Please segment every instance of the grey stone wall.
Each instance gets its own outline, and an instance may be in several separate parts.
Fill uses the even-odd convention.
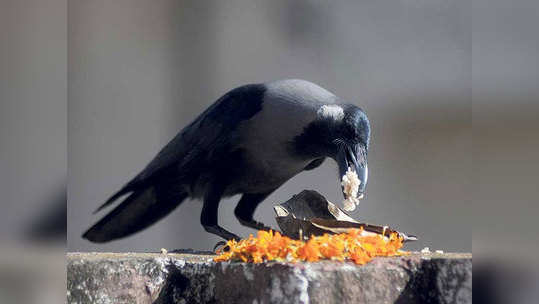
[[[360,266],[350,263],[331,262],[303,263],[292,264],[275,262],[258,264],[234,263],[213,263],[213,255],[193,254],[121,253],[67,253],[67,303],[262,303],[472,303],[472,254],[423,254],[415,253],[405,257],[377,258],[365,265]]]

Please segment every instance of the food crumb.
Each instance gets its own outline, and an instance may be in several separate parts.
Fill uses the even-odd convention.
[[[167,249],[163,248],[161,248],[161,254],[167,254],[168,253]]]
[[[359,200],[357,197],[357,195],[361,181],[358,177],[356,172],[349,167],[348,168],[345,174],[342,178],[341,183],[343,187],[343,191],[345,195],[345,199],[343,202],[343,209],[346,211],[351,211],[355,210],[356,206],[359,205]]]
[[[421,253],[426,254],[432,253],[431,252],[429,248],[429,247],[426,247],[422,249],[421,252]]]

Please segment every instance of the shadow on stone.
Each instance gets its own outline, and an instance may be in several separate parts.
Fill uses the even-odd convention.
[[[215,253],[211,251],[207,250],[209,251],[194,250],[196,249],[187,248],[189,249],[177,249],[169,250],[168,253],[182,254],[186,254],[205,255],[215,255]]]
[[[422,263],[418,271],[411,271],[407,270],[410,279],[395,303],[398,304],[423,303],[440,303],[438,294],[433,278],[435,274],[431,266],[427,263]]]
[[[468,303],[471,299],[471,264],[470,269],[462,267],[458,261],[424,260],[417,271],[408,271],[410,279],[395,303],[398,304],[421,303]]]
[[[182,298],[185,298],[184,293],[190,286],[190,280],[186,276],[182,275],[180,270],[173,266],[166,266],[169,273],[168,277],[161,290],[157,299],[152,303],[157,304],[179,303]]]

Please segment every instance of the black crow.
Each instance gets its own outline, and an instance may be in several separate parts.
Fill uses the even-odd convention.
[[[95,211],[103,209],[125,194],[130,194],[127,198],[86,232],[83,237],[93,242],[105,242],[124,237],[146,228],[172,211],[188,197],[202,199],[203,203],[200,221],[206,231],[228,239],[239,239],[236,235],[218,225],[218,207],[221,198],[239,194],[243,194],[235,209],[235,215],[241,224],[256,229],[270,229],[253,219],[254,210],[265,198],[296,174],[319,167],[327,157],[333,159],[338,163],[340,178],[350,169],[356,172],[361,182],[356,198],[363,198],[367,179],[367,152],[369,147],[370,127],[366,114],[357,106],[344,102],[333,94],[313,83],[303,80],[282,80],[261,84],[249,84],[233,89],[220,98],[173,138],[143,170]]]

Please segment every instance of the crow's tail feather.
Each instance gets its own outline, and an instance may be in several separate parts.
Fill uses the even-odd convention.
[[[111,204],[116,200],[123,195],[128,193],[132,191],[131,190],[128,183],[128,185],[124,186],[124,187],[113,195],[104,203],[97,208],[93,213],[94,214],[98,213],[100,211]]]
[[[96,243],[102,243],[117,239],[122,238],[137,232],[151,225],[171,212],[187,197],[187,193],[179,193],[163,195],[157,195],[154,185],[144,189],[136,190],[130,195],[119,205],[98,222],[85,232],[82,237]],[[121,195],[113,195],[117,197]]]

